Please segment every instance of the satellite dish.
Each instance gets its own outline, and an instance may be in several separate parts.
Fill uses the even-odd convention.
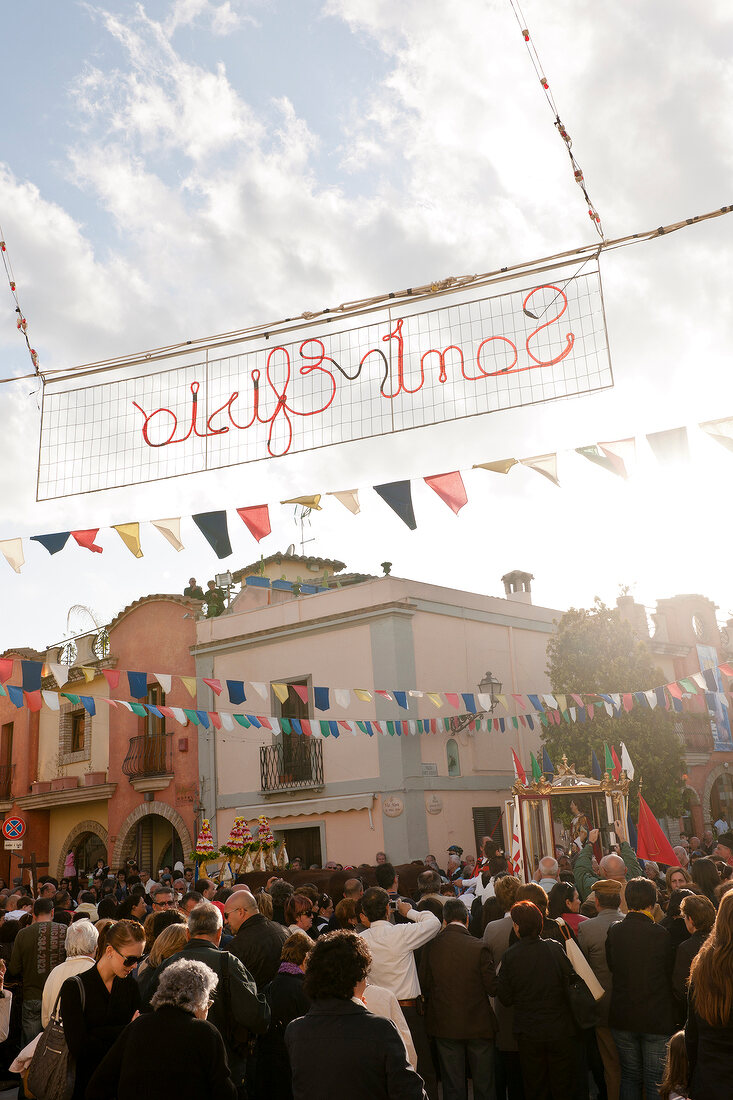
[[[286,556],[291,556],[295,555],[295,544],[291,543],[288,547],[286,551]]]

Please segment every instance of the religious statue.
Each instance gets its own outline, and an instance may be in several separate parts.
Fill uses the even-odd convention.
[[[570,809],[573,816],[570,828],[571,841],[579,849],[583,847],[588,836],[590,825],[587,817],[585,813],[574,799],[570,802]]]

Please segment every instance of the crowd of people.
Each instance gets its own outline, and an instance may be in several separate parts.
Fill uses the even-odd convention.
[[[488,837],[477,862],[452,845],[442,868],[432,855],[398,872],[381,851],[372,865],[345,870],[331,896],[314,882],[293,883],[276,876],[252,889],[244,879],[220,886],[178,863],[154,878],[131,862],[115,874],[101,861],[90,876],[42,880],[37,891],[0,889],[0,1008],[6,1007],[8,1037],[0,1047],[6,1074],[18,1074],[18,1097],[42,1096],[53,1030],[61,1028],[74,1075],[73,1100],[133,1100],[143,1087],[149,1094],[248,1100],[302,1100],[347,1094],[351,1100],[576,1100],[652,1100],[728,1100],[733,1091],[733,833],[684,842],[675,850],[680,865],[664,869],[640,860],[626,842],[603,855],[597,830],[590,830],[581,845],[541,857],[529,883],[512,875],[501,847]]]

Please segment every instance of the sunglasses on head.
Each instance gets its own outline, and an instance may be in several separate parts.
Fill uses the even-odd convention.
[[[132,968],[140,962],[140,955],[123,955],[118,949],[113,947],[113,950],[119,955],[122,960],[122,963],[125,968]]]

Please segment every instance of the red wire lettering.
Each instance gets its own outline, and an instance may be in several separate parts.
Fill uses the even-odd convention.
[[[555,291],[563,300],[563,307],[557,316],[537,327],[526,340],[526,350],[531,359],[539,366],[553,365],[559,362],[569,354],[573,347],[576,338],[572,332],[566,334],[566,348],[556,357],[548,361],[544,361],[537,358],[530,349],[530,340],[549,325],[560,319],[567,310],[567,298],[563,290],[550,284],[535,288],[526,295],[523,304],[523,309],[527,309],[527,304],[533,295],[539,291],[545,289]]]

